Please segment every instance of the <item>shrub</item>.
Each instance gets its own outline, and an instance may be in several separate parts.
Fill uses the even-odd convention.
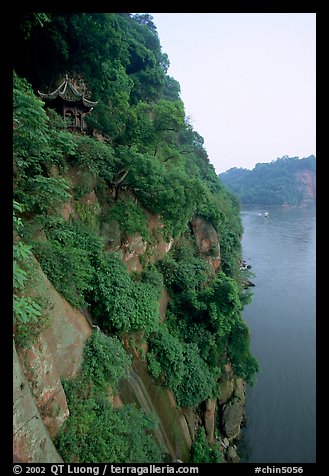
[[[158,295],[157,291],[150,283],[137,282],[130,276],[123,262],[113,253],[109,253],[96,268],[92,283],[92,291],[89,295],[95,316],[99,318],[105,328],[121,333],[142,330],[147,334],[155,330],[159,322]]]
[[[100,207],[97,201],[96,205],[77,202],[75,205],[75,209],[78,216],[81,221],[93,232],[98,232],[99,224],[98,216],[100,211]]]
[[[249,330],[246,324],[241,319],[233,328],[228,341],[228,354],[232,363],[235,374],[245,380],[249,384],[253,386],[256,375],[259,370],[259,365],[255,357],[250,353],[250,345]]]
[[[84,350],[82,369],[81,373],[77,378],[65,381],[63,384],[70,412],[70,416],[64,423],[55,440],[55,444],[65,462],[86,463],[139,463],[162,462],[162,455],[152,433],[155,422],[151,416],[146,416],[142,410],[137,410],[133,405],[127,405],[114,409],[111,405],[108,398],[108,387],[114,390],[118,382],[125,374],[126,370],[131,363],[131,359],[124,350],[120,341],[115,337],[107,336],[99,331],[94,331],[87,341]]]
[[[22,214],[24,207],[14,200],[13,213],[14,233],[13,260],[13,312],[14,324],[16,328],[15,337],[18,344],[22,346],[29,346],[40,332],[48,323],[48,313],[47,302],[41,298],[38,292],[41,288],[41,282],[36,270],[36,264],[33,259],[31,248],[20,239],[17,233],[24,230],[22,219],[16,215],[21,212]]]
[[[142,412],[131,405],[113,409],[105,396],[95,395],[84,398],[65,385],[70,413],[70,417],[64,424],[56,438],[55,443],[64,461],[70,463],[150,463],[161,463],[163,458],[153,436],[149,433],[153,428],[153,421]]]
[[[215,387],[216,372],[210,370],[208,366],[199,355],[199,350],[196,344],[185,344],[184,349],[184,374],[180,382],[174,390],[177,401],[180,406],[195,407],[212,395]]]
[[[196,438],[192,445],[191,450],[191,463],[222,463],[222,456],[215,442],[215,444],[212,449],[207,441],[205,431],[202,426],[198,431]]]
[[[131,197],[126,196],[119,199],[112,208],[110,208],[108,215],[109,220],[115,220],[119,223],[121,231],[123,232],[124,238],[126,238],[131,235],[138,233],[145,239],[149,239],[149,232],[147,226],[148,225],[147,218],[145,213],[139,205],[135,203]]]
[[[123,348],[122,344],[117,337],[106,336],[105,334],[99,331],[94,331],[87,341],[84,349],[83,360],[83,374],[84,378],[90,379],[96,387],[105,388],[107,384],[111,384],[112,389],[116,387],[120,379],[124,377],[126,370],[131,365],[131,359]]]
[[[23,203],[25,204],[26,210],[33,212],[37,214],[53,213],[57,211],[60,205],[69,200],[70,198],[69,186],[64,178],[60,178],[46,177],[39,175],[32,178],[28,178],[20,184],[20,187],[16,193],[16,197]]]
[[[56,289],[74,306],[79,307],[85,304],[85,298],[88,291],[91,291],[91,283],[94,272],[94,267],[101,257],[101,252],[102,248],[101,239],[89,231],[87,227],[81,223],[73,223],[60,221],[46,220],[44,225],[47,237],[47,241],[37,241],[33,242],[33,249],[41,265],[43,270]]]

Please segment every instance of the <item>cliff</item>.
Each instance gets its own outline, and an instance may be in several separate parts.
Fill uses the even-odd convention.
[[[289,157],[285,156],[270,163],[262,163],[258,164],[251,170],[233,168],[223,173],[219,176],[228,189],[237,195],[240,199],[242,203],[249,204],[293,206],[303,207],[315,204],[316,198],[316,158],[313,156],[301,159],[297,157]]]
[[[241,379],[250,384],[258,370],[257,362],[250,352],[248,329],[242,317],[242,309],[246,299],[240,268],[242,227],[237,199],[230,194],[218,178],[203,146],[203,140],[186,118],[178,82],[167,75],[168,58],[162,51],[155,25],[148,14],[67,13],[63,14],[22,14],[17,39],[20,46],[15,53],[13,91],[14,244],[15,435],[14,446],[15,458],[24,461],[143,463],[177,460],[196,462],[237,461],[234,442],[243,423]],[[66,108],[67,97],[61,87],[65,83],[74,96],[69,98],[77,108],[74,116]],[[93,109],[87,107],[82,128],[80,97],[84,105],[93,104]]]
[[[62,383],[62,379],[72,379],[80,372],[85,342],[92,332],[93,318],[87,310],[82,313],[73,307],[57,292],[37,263],[37,273],[39,277],[38,289],[33,291],[48,300],[49,314],[49,324],[36,338],[30,347],[13,347],[14,369],[14,407],[13,416],[14,430],[13,453],[14,460],[37,463],[57,463],[63,461],[53,442],[70,413]],[[179,407],[172,391],[155,382],[149,374],[145,360],[148,349],[144,345],[143,356],[138,348],[138,336],[131,335],[130,344],[125,340],[126,350],[134,356],[127,378],[121,380],[117,394],[110,398],[116,408],[133,402],[148,415],[156,415],[158,420],[155,436],[162,453],[171,461],[179,460],[189,462],[191,447],[199,427],[204,426],[209,444],[213,447],[215,440],[227,462],[238,462],[239,458],[235,453],[234,441],[238,438],[244,419],[245,388],[242,380],[235,377],[231,366],[226,366],[219,382],[221,390],[219,399],[208,399],[205,403],[205,410],[201,416],[187,407]],[[218,235],[211,224],[200,218],[191,221],[191,227],[196,245],[203,259],[211,265],[212,272],[216,273],[220,268],[220,248]],[[137,234],[123,242],[118,235],[117,243],[111,241],[110,249],[114,248],[121,253],[122,259],[130,272],[143,271],[142,261],[148,247],[141,236]],[[164,257],[171,249],[173,242],[160,241],[151,245],[151,251],[147,255],[147,260],[152,263]],[[159,320],[164,323],[169,299],[168,292],[163,288],[159,302]],[[157,232],[163,226],[158,216],[147,212],[150,231]],[[67,203],[62,206],[63,219],[69,220],[68,210],[75,215],[74,204]],[[105,247],[116,228],[115,224],[103,234]],[[93,206],[97,201],[97,197],[93,193]],[[223,436],[214,437],[219,431]],[[82,203],[89,198],[85,194]],[[213,256],[208,256],[211,248]]]
[[[13,422],[14,430],[14,456],[24,462],[45,462],[54,463],[62,461],[50,439],[55,437],[69,413],[65,393],[62,386],[61,379],[75,377],[81,365],[82,355],[85,340],[91,333],[91,328],[83,315],[60,296],[39,267],[38,272],[42,281],[38,292],[45,294],[50,304],[50,325],[40,333],[31,347],[27,348],[18,347],[18,353],[15,347],[13,352],[14,362],[14,418]]]

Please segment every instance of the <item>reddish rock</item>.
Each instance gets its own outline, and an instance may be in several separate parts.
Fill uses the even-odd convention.
[[[54,446],[41,417],[32,394],[30,385],[24,374],[21,360],[17,354],[15,347],[13,345],[13,450],[14,460],[26,463],[63,463],[62,459]]]
[[[304,170],[296,172],[296,177],[300,185],[301,192],[302,190],[304,194],[303,203],[300,205],[305,206],[309,204],[316,201],[316,176],[314,172],[309,170]]]
[[[128,237],[127,241],[122,245],[122,249],[124,253],[123,261],[126,262],[128,271],[135,271],[140,272],[144,269],[140,262],[139,257],[144,254],[147,248],[147,243],[143,240],[142,236],[138,234],[133,235]]]
[[[50,301],[51,314],[50,325],[41,333],[46,341],[53,359],[53,363],[60,377],[65,379],[74,377],[80,368],[82,360],[82,356],[85,340],[91,333],[91,328],[85,317],[78,310],[73,308],[54,288],[46,277],[43,275],[45,287],[44,288],[45,297]]]
[[[40,335],[32,347],[28,349],[20,349],[19,353],[22,364],[14,351],[14,389],[16,393],[14,399],[14,455],[25,462],[62,462],[60,458],[52,444],[50,437],[55,436],[69,413],[65,396],[60,380],[74,377],[80,369],[85,341],[91,333],[91,329],[86,319],[79,311],[75,309],[63,298],[57,292],[39,268],[40,275],[43,283],[39,290],[40,295],[48,300],[49,305],[50,324]],[[24,376],[21,366],[23,365],[25,375]]]
[[[37,407],[50,436],[55,437],[69,413],[66,398],[57,369],[54,365],[53,358],[45,338],[40,334],[36,343],[29,349],[19,349],[19,354],[24,366],[24,372],[28,379],[30,384],[35,401]]]
[[[93,189],[91,192],[87,193],[80,199],[81,203],[88,205],[96,205],[97,201],[97,197],[95,192]]]
[[[71,215],[76,218],[77,217],[76,212],[74,208],[73,202],[71,200],[67,202],[66,202],[63,204],[61,210],[58,212],[61,214],[65,221],[68,221]]]
[[[216,403],[216,399],[207,399],[206,404],[206,410],[204,414],[205,427],[207,439],[209,444],[212,446],[214,442],[214,437],[215,417]]]
[[[212,267],[215,273],[220,267],[220,247],[218,235],[212,224],[208,222],[204,219],[200,217],[192,219],[191,224],[194,234],[197,246],[199,251],[201,255],[205,257]]]

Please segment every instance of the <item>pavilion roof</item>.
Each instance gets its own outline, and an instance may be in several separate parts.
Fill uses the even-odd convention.
[[[91,108],[97,105],[98,101],[94,102],[89,100],[85,98],[83,93],[79,93],[72,83],[68,79],[67,74],[62,84],[54,91],[50,93],[46,94],[39,91],[38,92],[42,99],[53,100],[59,97],[66,101],[71,102],[76,102],[81,101],[86,108]]]

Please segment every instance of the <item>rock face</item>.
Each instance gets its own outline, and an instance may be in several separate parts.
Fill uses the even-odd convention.
[[[309,170],[304,170],[296,173],[296,177],[299,184],[300,191],[303,193],[303,200],[300,206],[306,206],[310,203],[315,203],[316,199],[316,177],[315,173]]]
[[[237,401],[233,403],[225,405],[223,409],[222,422],[223,428],[226,435],[229,440],[233,440],[239,435],[240,431],[240,426],[243,420],[244,414],[244,410],[243,405],[241,401]]]
[[[210,445],[212,446],[214,442],[214,437],[215,417],[216,403],[216,399],[208,399],[206,402],[206,410],[204,416],[204,423],[207,439]]]
[[[246,400],[246,385],[242,378],[234,377],[231,366],[229,364],[225,366],[224,372],[221,376],[220,381],[220,398],[217,399],[220,409],[219,413],[220,417],[219,429],[223,435],[217,438],[224,456],[224,460],[228,463],[239,463],[240,459],[237,453],[234,442],[239,439],[241,426],[245,421],[245,412],[244,407]]]
[[[237,453],[236,448],[232,446],[229,446],[227,450],[227,454],[226,455],[228,464],[229,463],[238,463],[240,462],[240,458]]]
[[[21,362],[16,351],[15,346],[13,346],[13,446],[13,453],[14,459],[25,463],[29,462],[38,463],[63,463],[62,459],[54,446],[41,417],[31,392],[29,384],[22,370]]]
[[[60,296],[42,272],[38,270],[44,283],[39,293],[47,298],[50,303],[50,325],[38,337],[35,343],[28,349],[18,349],[19,358],[14,348],[14,392],[15,396],[14,413],[14,453],[22,462],[62,462],[52,443],[49,437],[54,437],[69,414],[65,394],[60,380],[74,377],[80,368],[85,340],[91,333],[91,329],[85,317],[77,310],[72,308],[68,302]]]
[[[236,378],[235,381],[234,396],[243,404],[245,404],[246,398],[246,385],[242,378]]]
[[[144,254],[147,248],[147,243],[143,240],[142,236],[138,234],[134,234],[133,236],[128,237],[127,241],[122,245],[122,247],[124,254],[123,259],[127,266],[128,271],[133,271],[140,272],[143,270],[143,266],[141,264],[139,257]]]
[[[156,414],[158,418],[158,424],[155,432],[155,436],[162,451],[170,456],[174,459],[179,459],[184,462],[188,462],[189,453],[192,443],[191,434],[189,429],[193,422],[191,414],[187,411],[188,418],[183,410],[178,407],[172,392],[168,389],[162,386],[155,384],[147,370],[146,363],[134,357],[132,366],[130,369],[128,378],[122,379],[119,384],[119,394],[121,401],[125,404],[135,403],[144,410],[146,414]]]
[[[58,372],[54,364],[52,356],[44,336],[40,335],[34,345],[28,349],[19,349],[19,354],[23,363],[24,372],[30,384],[32,393],[37,407],[50,436],[54,438],[69,414],[65,395]]]
[[[51,320],[50,326],[43,331],[41,335],[45,338],[52,356],[54,364],[60,377],[65,379],[74,377],[80,368],[84,344],[86,339],[91,333],[91,329],[85,317],[76,309],[75,309],[62,297],[58,293],[45,276],[43,274],[44,282],[44,295],[50,302],[51,312],[50,310]]]
[[[200,252],[212,266],[215,272],[219,269],[220,265],[220,248],[218,235],[216,231],[212,225],[208,222],[202,218],[198,217],[193,219],[191,223],[197,245]]]
[[[219,382],[220,386],[220,397],[218,400],[219,405],[222,405],[228,402],[232,396],[234,391],[234,379],[226,375],[228,374],[223,374],[225,375],[222,375]]]

